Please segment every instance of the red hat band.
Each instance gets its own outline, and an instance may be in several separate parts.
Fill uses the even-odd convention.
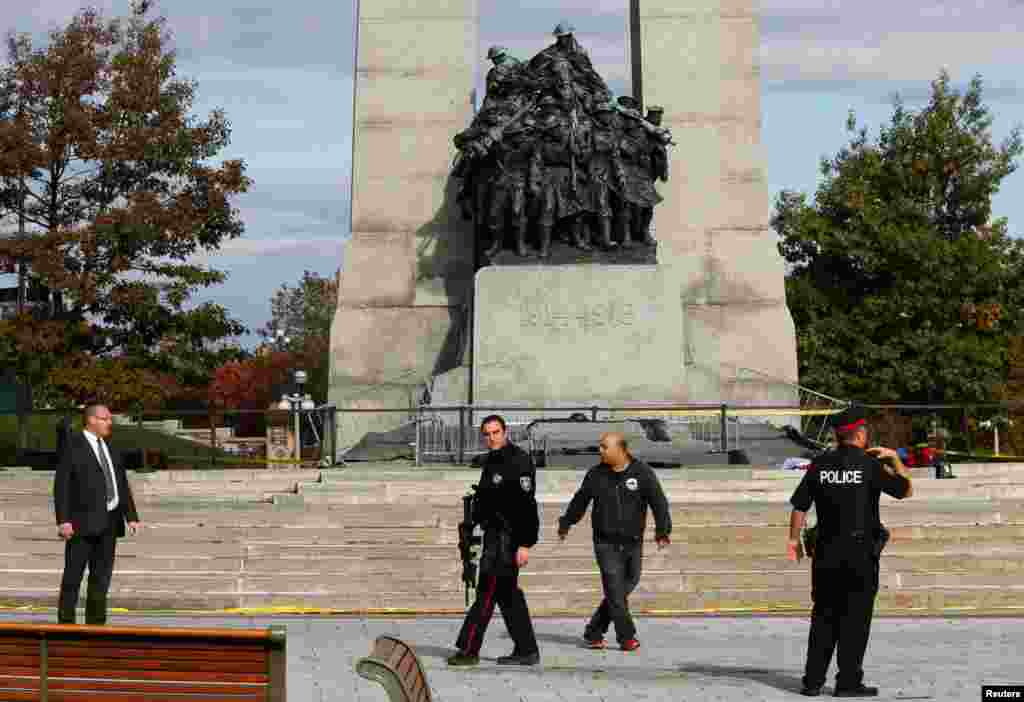
[[[836,430],[842,432],[847,432],[865,425],[867,421],[863,418],[849,424],[844,425],[836,427]]]

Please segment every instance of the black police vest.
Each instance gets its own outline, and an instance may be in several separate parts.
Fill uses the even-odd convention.
[[[818,457],[814,462],[815,500],[819,533],[824,538],[839,538],[853,536],[871,538],[878,524],[878,511],[879,489],[877,485],[877,462],[862,450],[852,447],[842,447]]]

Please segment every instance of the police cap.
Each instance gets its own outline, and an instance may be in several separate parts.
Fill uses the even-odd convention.
[[[864,407],[855,405],[849,407],[843,411],[830,417],[830,425],[834,430],[842,432],[851,431],[855,429],[866,425],[867,417]]]

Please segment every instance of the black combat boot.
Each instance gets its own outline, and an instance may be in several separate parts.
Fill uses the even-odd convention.
[[[835,697],[871,697],[878,696],[879,691],[877,687],[866,686],[862,683],[856,687],[846,688],[835,687],[834,694]]]
[[[540,660],[539,651],[524,654],[512,652],[514,654],[507,656],[499,657],[496,662],[500,665],[519,665],[530,666],[539,664]]]

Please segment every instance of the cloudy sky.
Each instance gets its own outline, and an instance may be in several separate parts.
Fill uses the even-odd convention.
[[[222,106],[233,124],[232,143],[223,158],[244,158],[256,185],[237,202],[247,229],[244,237],[228,244],[213,261],[230,274],[227,283],[204,296],[226,305],[233,314],[254,330],[268,321],[270,295],[284,282],[295,283],[306,269],[331,276],[341,263],[342,244],[348,234],[355,0],[204,0],[161,0],[156,6],[168,19],[178,53],[178,73],[199,81],[197,113]],[[772,199],[780,189],[814,190],[820,156],[832,154],[846,142],[845,119],[850,108],[873,131],[891,115],[891,95],[898,92],[913,107],[927,98],[930,82],[945,65],[959,86],[979,72],[985,80],[987,102],[995,114],[994,137],[1002,141],[1014,125],[1024,122],[1024,44],[1020,41],[1024,0],[762,0],[763,134]],[[481,0],[481,46],[503,43],[524,59],[549,43],[551,27],[565,16],[575,23],[578,37],[616,93],[628,92],[625,0]],[[84,4],[76,0],[6,0],[0,4],[0,30],[30,32],[44,42],[48,29],[63,24]],[[1012,232],[1024,234],[1024,172],[1009,177],[995,200],[995,215],[1009,217]],[[92,4],[110,16],[128,13],[129,0],[98,0]]]

